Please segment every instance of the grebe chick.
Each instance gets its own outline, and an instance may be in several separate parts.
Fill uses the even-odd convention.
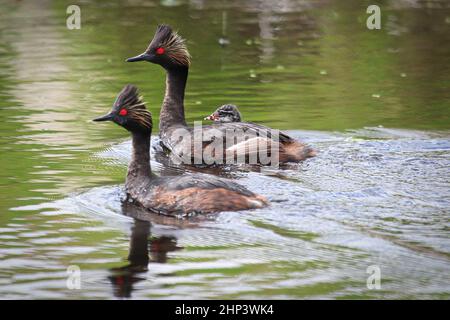
[[[236,105],[227,104],[221,106],[214,111],[210,116],[204,118],[204,120],[210,120],[216,123],[222,123],[241,122],[242,117]],[[278,146],[278,153],[280,162],[288,162],[292,161],[294,162],[297,160],[296,155],[300,147],[298,142],[294,142],[289,144],[285,143],[286,144],[280,143]],[[243,149],[243,148],[250,149],[252,144],[256,145],[257,144],[270,146],[271,140],[266,138],[262,138],[258,137],[258,138],[246,141],[242,144],[236,147]]]
[[[280,162],[297,162],[316,155],[316,152],[310,147],[281,132],[277,134],[272,134],[275,130],[265,126],[246,122],[215,123],[211,125],[192,127],[188,127],[185,119],[184,106],[185,89],[190,65],[190,56],[184,39],[166,25],[159,25],[152,40],[143,54],[125,60],[129,62],[146,61],[159,65],[166,70],[166,90],[160,113],[160,123],[159,123],[161,142],[173,158],[182,158],[186,155],[190,155],[189,163],[205,165],[207,161],[203,156],[204,151],[216,147],[215,143],[230,132],[244,132],[248,135],[269,137],[270,144],[282,144],[288,152],[286,157],[279,157]],[[247,158],[258,149],[256,145],[242,148],[236,138],[234,144],[223,143],[222,156],[233,152],[237,159]],[[192,152],[192,146],[197,144],[194,139],[199,136],[203,138],[200,150]],[[175,133],[180,129],[185,129],[189,137],[182,139]],[[257,162],[264,165],[259,157]],[[251,140],[257,142],[259,138]]]
[[[241,122],[242,118],[237,106],[230,104],[225,104],[216,109],[211,115],[204,118],[204,120],[210,120],[216,122],[226,123],[231,122]]]
[[[160,177],[152,176],[150,161],[150,145],[152,126],[152,116],[139,96],[137,88],[132,85],[126,85],[116,99],[111,110],[107,115],[94,119],[94,121],[111,121],[127,129],[132,134],[132,157],[129,165],[125,184],[127,196],[136,203],[153,212],[169,215],[187,215],[191,213],[210,213],[214,212],[244,210],[263,207],[268,205],[268,201],[262,196],[255,194],[244,187],[230,180],[206,174],[197,174],[168,177]]]

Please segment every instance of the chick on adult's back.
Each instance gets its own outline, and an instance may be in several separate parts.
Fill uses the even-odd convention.
[[[204,118],[204,120],[210,120],[216,122],[226,123],[233,122],[240,122],[242,121],[242,117],[237,107],[237,106],[230,104],[226,104],[219,107],[210,115]]]
[[[278,144],[276,148],[280,162],[293,162],[300,161],[306,157],[315,156],[315,151],[295,140],[293,141]],[[216,123],[238,123],[242,122],[242,117],[237,106],[230,104],[219,106],[210,116],[205,117],[204,120],[210,120]],[[265,144],[269,149],[273,140],[261,137],[256,137],[252,139],[244,141],[241,143],[231,147],[237,150],[244,150],[241,152],[247,152],[256,145],[260,146]],[[250,122],[245,122],[249,125],[257,127],[260,125]]]

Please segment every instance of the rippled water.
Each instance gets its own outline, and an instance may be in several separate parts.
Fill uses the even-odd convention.
[[[357,1],[280,1],[231,2],[213,1],[127,1],[108,4],[98,1],[82,2],[82,29],[70,31],[65,28],[65,2],[0,1],[0,109],[4,118],[0,130],[0,298],[15,298],[435,298],[448,299],[450,295],[450,68],[450,11],[445,1],[383,1],[383,29],[369,32],[365,27],[366,6]],[[183,221],[150,215],[122,203],[124,177],[130,154],[130,142],[126,132],[112,125],[97,125],[88,121],[110,107],[116,93],[125,83],[132,82],[140,87],[157,121],[164,84],[164,72],[151,64],[125,64],[123,59],[143,51],[158,21],[175,25],[188,42],[194,61],[187,90],[186,112],[189,121],[201,119],[221,103],[236,102],[246,119],[283,129],[319,149],[319,156],[281,170],[231,170],[220,173],[269,198],[272,204],[269,208],[242,212],[228,212]],[[367,267],[376,265],[381,269],[381,290],[367,289]],[[77,265],[81,270],[81,290],[67,289],[67,267]],[[152,168],[159,174],[178,174],[188,169],[169,168],[153,159]],[[225,48],[218,44],[220,37],[230,42]]]

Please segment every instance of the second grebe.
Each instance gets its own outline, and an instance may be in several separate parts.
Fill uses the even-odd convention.
[[[268,201],[262,196],[255,194],[244,187],[230,180],[204,174],[197,174],[168,177],[157,177],[152,175],[150,163],[150,145],[152,126],[152,116],[139,96],[137,88],[132,85],[126,85],[116,99],[111,110],[107,115],[94,119],[94,121],[112,121],[130,131],[132,136],[132,157],[128,169],[125,186],[128,197],[141,206],[154,212],[167,215],[186,215],[192,213],[209,213],[214,212],[243,210],[263,207],[268,205]]]
[[[166,70],[166,91],[160,114],[160,135],[163,145],[176,157],[182,158],[189,153],[188,164],[207,164],[202,151],[208,148],[220,138],[226,136],[227,132],[236,131],[242,132],[255,137],[264,136],[276,144],[282,144],[290,157],[279,157],[279,161],[300,161],[316,155],[313,149],[283,133],[273,134],[274,130],[268,127],[252,123],[242,122],[218,123],[208,126],[202,126],[193,128],[186,125],[184,110],[184,99],[185,89],[190,63],[190,56],[184,40],[167,25],[159,25],[153,38],[145,52],[135,57],[127,59],[127,62],[146,61],[158,64]],[[224,143],[221,152],[225,155],[231,150],[239,160],[242,154],[245,159],[258,148],[252,146],[244,148],[232,144]],[[202,136],[201,149],[197,152],[192,152],[194,137]],[[185,129],[190,138],[182,140],[176,133],[179,128]],[[260,139],[252,139],[256,142]]]

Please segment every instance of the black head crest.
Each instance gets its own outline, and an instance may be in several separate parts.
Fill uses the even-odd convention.
[[[158,52],[157,50],[159,49],[170,58],[176,64],[189,67],[190,63],[190,55],[188,51],[186,46],[185,41],[177,32],[173,31],[171,27],[167,25],[162,24],[158,26],[153,39],[148,47],[147,52]]]

